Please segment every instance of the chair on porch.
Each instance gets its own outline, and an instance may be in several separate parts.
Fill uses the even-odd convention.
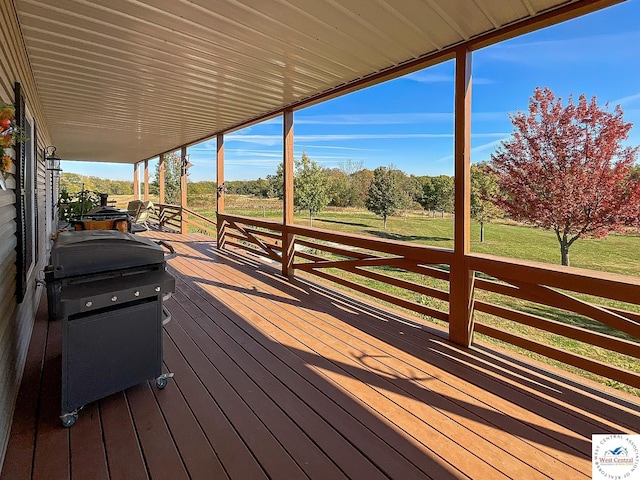
[[[131,232],[135,234],[136,233],[149,230],[148,222],[150,215],[154,208],[153,202],[149,201],[134,200],[129,203],[127,208],[129,216],[131,217]]]

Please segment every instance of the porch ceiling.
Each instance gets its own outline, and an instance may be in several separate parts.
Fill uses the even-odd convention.
[[[580,5],[604,2],[553,0],[214,0],[14,0],[51,138],[63,159],[134,163],[225,130],[242,123],[403,64],[569,4]]]

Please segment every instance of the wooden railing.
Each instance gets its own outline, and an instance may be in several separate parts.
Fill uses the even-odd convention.
[[[470,253],[467,257],[468,271],[475,271],[474,292],[474,331],[549,358],[640,389],[640,372],[636,366],[640,353],[640,279],[632,277]],[[221,247],[235,247],[281,263],[284,234],[294,236],[294,257],[293,268],[345,286],[372,297],[426,316],[449,321],[448,306],[450,300],[449,285],[452,250],[291,225],[285,228],[281,223],[219,213]],[[520,332],[527,329],[548,332],[585,347],[576,350],[603,349],[598,355],[580,354],[536,340],[535,336]],[[606,360],[607,351],[629,357],[628,366],[616,365]]]
[[[154,205],[154,210],[152,217],[157,223],[161,230],[171,230],[181,232],[185,229],[192,227],[215,237],[216,235],[216,222],[213,220],[187,208],[176,205],[158,203]]]
[[[218,247],[233,246],[253,254],[261,256],[277,262],[281,262],[282,251],[283,225],[277,222],[262,220],[246,217],[223,214],[218,213],[218,226],[220,233],[221,243]]]
[[[452,250],[429,247],[421,245],[357,235],[344,234],[331,231],[289,225],[287,232],[295,235],[295,247],[294,268],[340,284],[377,299],[425,315],[448,322],[448,310],[449,294],[448,289],[449,269],[453,254]],[[440,309],[420,301],[424,297],[439,300]],[[383,284],[393,286],[397,293],[392,294],[375,287]],[[424,277],[428,277],[439,280],[438,286],[427,286]],[[413,280],[413,278],[422,278],[423,282]]]
[[[564,337],[569,342],[573,341],[629,356],[629,365],[640,358],[640,313],[629,310],[632,305],[640,306],[640,279],[632,277],[564,267],[560,268],[545,264],[472,253],[469,257],[469,268],[490,278],[475,278],[475,311]],[[608,361],[595,359],[546,344],[480,320],[476,314],[475,332],[506,342],[547,357],[640,389],[640,374],[636,371],[614,365]],[[619,304],[627,307],[611,306],[606,302]],[[482,295],[487,291],[494,295]],[[610,333],[598,332],[605,329]]]
[[[168,229],[180,232],[181,228],[182,209],[180,206],[160,203],[156,203],[154,206],[154,210],[152,217],[158,224],[160,229],[163,230]]]
[[[183,220],[187,227],[193,227],[214,237],[216,237],[216,223],[215,221],[193,211],[187,208],[182,208],[182,212]]]
[[[452,250],[407,243],[356,235],[342,234],[332,231],[288,225],[287,232],[295,236],[293,268],[345,286],[382,301],[448,322],[447,306],[449,301],[448,281]],[[277,262],[282,262],[283,224],[276,222],[219,213],[218,220],[221,225],[225,246],[233,246]],[[436,287],[403,278],[417,275],[438,280]],[[438,309],[419,301],[425,297],[440,300]],[[384,284],[393,286],[399,293],[391,294],[375,286]]]

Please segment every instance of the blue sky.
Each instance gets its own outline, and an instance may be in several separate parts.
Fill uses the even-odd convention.
[[[617,103],[622,106],[625,120],[634,123],[628,144],[640,145],[640,47],[640,0],[631,0],[620,5],[473,52],[472,162],[487,160],[501,140],[507,139],[513,130],[507,114],[526,109],[535,86],[549,87],[565,101],[571,93],[576,100],[582,92],[589,98],[595,95],[602,108],[609,101],[611,110]],[[391,164],[411,175],[453,175],[453,85],[454,63],[451,61],[296,112],[294,117],[295,157],[299,158],[304,150],[313,161],[328,168],[341,167],[349,161],[370,169]],[[282,158],[282,121],[274,119],[225,136],[225,179],[230,180],[249,180],[274,174]],[[215,180],[215,139],[189,148],[190,161],[195,165],[190,171],[190,181]],[[92,164],[81,162],[63,162],[63,171],[130,181],[133,169],[132,165]]]

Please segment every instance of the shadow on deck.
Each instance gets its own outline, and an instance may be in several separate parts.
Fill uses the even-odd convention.
[[[163,391],[146,383],[86,406],[74,428],[64,430],[59,422],[61,329],[59,323],[46,321],[46,305],[41,305],[33,335],[5,462],[1,479],[56,478],[168,479],[191,478],[273,479],[288,478],[351,479],[542,478],[590,479],[592,433],[634,433],[640,423],[639,405],[485,348],[462,349],[449,343],[437,330],[354,300],[348,296],[300,279],[288,282],[276,269],[257,260],[216,249],[211,237],[148,232],[148,236],[170,240],[180,255],[169,263],[177,283],[177,293],[166,304],[174,319],[164,327],[164,364],[176,376]]]

